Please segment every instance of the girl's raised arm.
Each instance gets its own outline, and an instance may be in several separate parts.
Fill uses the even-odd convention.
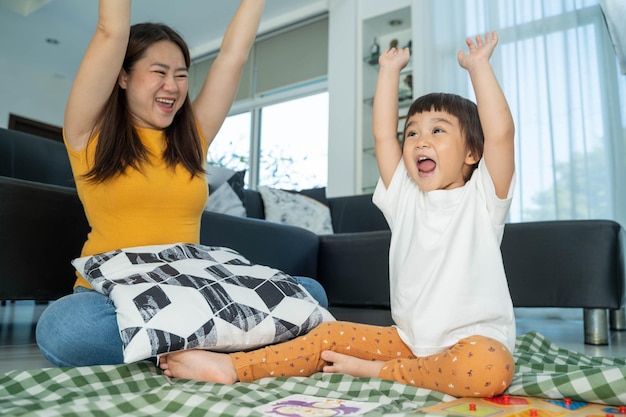
[[[373,105],[373,130],[375,145],[375,152],[380,175],[384,185],[388,186],[402,157],[402,151],[397,140],[398,112],[398,95],[400,72],[409,62],[410,54],[408,48],[402,49],[393,48],[382,53],[379,59],[380,67],[376,87]]]
[[[468,71],[475,92],[480,120],[484,135],[484,148],[483,157],[495,187],[496,195],[500,198],[506,198],[514,173],[514,137],[515,129],[513,119],[508,104],[490,64],[489,60],[498,42],[497,33],[486,34],[484,41],[480,36],[476,36],[476,44],[470,39],[465,40],[469,48],[469,53],[458,51],[458,63]]]

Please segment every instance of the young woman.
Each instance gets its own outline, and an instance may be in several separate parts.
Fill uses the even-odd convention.
[[[131,26],[131,0],[100,0],[96,31],[85,53],[72,87],[65,111],[64,136],[78,192],[91,228],[81,254],[87,256],[121,248],[179,242],[199,243],[200,218],[207,198],[207,188],[204,169],[208,149],[226,117],[234,99],[243,68],[256,35],[264,6],[264,0],[242,0],[224,35],[221,48],[196,99],[191,103],[188,97],[188,75],[190,56],[186,43],[178,33],[164,24],[142,23]],[[123,363],[122,344],[113,303],[108,298],[94,291],[84,277],[78,275],[74,293],[52,303],[41,316],[37,326],[37,342],[44,356],[56,366],[69,366]],[[299,278],[312,294],[325,295],[321,286],[311,279]]]

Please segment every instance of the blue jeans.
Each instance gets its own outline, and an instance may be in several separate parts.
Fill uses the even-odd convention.
[[[36,331],[36,339],[43,356],[55,366],[64,367],[115,364],[123,364],[123,347],[117,322],[115,306],[110,298],[95,291],[81,287],[77,287],[74,292],[51,303],[43,312],[37,324]],[[294,277],[323,307],[328,308],[328,301],[323,287],[315,280],[305,277]]]

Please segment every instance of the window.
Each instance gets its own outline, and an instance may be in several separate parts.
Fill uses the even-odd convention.
[[[210,163],[226,167],[238,171],[246,169],[246,183],[286,189],[301,189],[325,187],[327,183],[328,137],[328,92],[323,92],[258,108],[253,112],[246,112],[228,117],[219,132],[209,150],[208,159]],[[257,114],[260,119],[259,136],[250,135],[254,128],[252,122],[253,114]],[[258,159],[249,157],[252,154],[260,155]],[[258,136],[259,140],[251,140]],[[250,178],[258,178],[255,182]]]
[[[454,51],[464,46],[458,40],[493,30],[498,31],[499,45],[491,60],[512,111],[516,127],[516,186],[509,220],[514,222],[544,220],[602,218],[615,219],[626,225],[626,190],[618,185],[626,175],[624,141],[626,122],[623,110],[626,104],[626,77],[619,74],[618,65],[598,0],[565,0],[557,2],[516,0],[469,0],[463,3],[453,30],[435,25],[424,44],[429,48],[428,55],[435,57],[424,70],[424,85],[474,98],[469,78],[456,64]],[[434,22],[448,15],[453,0],[443,0],[434,7]],[[447,72],[425,72],[433,67],[451,69]]]
[[[251,113],[247,112],[240,114],[231,116],[226,119],[218,134],[209,149],[208,156],[208,161],[213,164],[229,168],[236,171],[247,169],[250,161]]]
[[[300,189],[323,187],[327,185],[328,131],[328,92],[314,95],[269,106],[262,108],[260,148],[259,184],[279,188],[290,189],[296,186]]]
[[[328,114],[327,69],[328,31],[328,16],[321,16],[260,37],[253,47],[250,58],[245,68],[233,108],[210,148],[208,158],[209,162],[239,171],[246,168],[246,182],[249,188],[255,189],[259,185],[288,189],[301,189],[327,186]],[[216,54],[207,59],[194,63],[190,70],[190,97],[195,97]]]

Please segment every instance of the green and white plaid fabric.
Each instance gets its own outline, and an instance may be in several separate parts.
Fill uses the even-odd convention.
[[[508,393],[512,395],[529,396],[558,399],[567,398],[579,401],[603,403],[613,405],[626,405],[626,358],[592,357],[568,350],[560,348],[535,331],[518,338],[515,351],[516,367],[516,372]]]
[[[381,404],[376,409],[366,412],[365,416],[415,416],[418,409],[454,399],[441,393],[374,378],[354,378],[346,375],[318,373],[310,377],[267,378],[251,383],[241,383],[230,386],[167,378],[151,363],[143,362],[128,365],[57,368],[23,371],[12,371],[0,376],[0,414],[4,416],[153,416],[262,416],[254,408],[293,394],[300,394]],[[514,395],[560,398],[567,397],[577,400],[617,405],[626,404],[626,359],[594,358],[559,348],[537,333],[529,333],[518,338],[515,355],[517,363],[515,378],[507,393]]]

